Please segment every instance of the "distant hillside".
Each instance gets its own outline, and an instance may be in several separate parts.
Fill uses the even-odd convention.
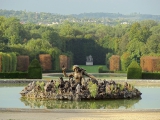
[[[160,15],[156,15],[144,14],[138,14],[136,13],[128,15],[125,15],[117,13],[82,13],[77,15],[75,14],[71,15],[78,18],[109,18],[116,19],[120,18],[134,20],[144,20],[148,19],[157,20],[159,21],[160,19]]]
[[[50,13],[46,13],[42,12],[41,13],[33,12],[20,11],[8,10],[4,10],[0,9],[0,16],[11,17],[15,17],[19,19],[23,23],[28,23],[43,24],[47,25],[60,24],[67,20],[67,21],[71,22],[86,23],[94,23],[110,25],[115,25],[121,23],[131,23],[135,21],[147,20],[151,20],[160,21],[160,15],[135,14],[125,15],[117,13],[84,13],[80,14],[64,15]]]

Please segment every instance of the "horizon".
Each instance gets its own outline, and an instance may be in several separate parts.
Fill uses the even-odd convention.
[[[111,13],[127,15],[132,14],[143,14],[156,15],[160,15],[160,6],[159,8],[160,1],[158,0],[144,0],[138,1],[140,0],[106,0],[44,0],[37,0],[39,1],[33,0],[35,1],[30,0],[24,1],[26,0],[13,0],[15,1],[9,0],[0,0],[0,9],[5,10],[25,11],[28,12],[35,12],[39,13],[41,12],[57,14],[66,15],[78,14],[89,13]]]
[[[146,15],[155,15],[153,14],[149,14],[135,13],[137,12],[128,14],[118,13],[104,12],[87,12],[79,13],[75,14],[77,13],[73,14],[62,14],[58,13],[46,12],[40,12],[32,11],[20,10],[6,9],[0,9],[0,10],[13,11],[11,10],[16,11],[23,11],[27,12],[40,13],[47,13],[61,15],[67,15],[65,16],[70,15],[74,15],[87,14],[93,13],[94,14],[99,13],[103,13],[107,14],[105,13],[112,14],[116,14],[129,15],[135,14]],[[160,15],[156,15],[154,16],[158,16]]]

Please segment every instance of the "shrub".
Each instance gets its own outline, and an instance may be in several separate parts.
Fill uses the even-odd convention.
[[[13,67],[10,68],[12,72],[16,71],[17,63],[17,58],[16,53],[12,53],[14,52],[10,53],[12,59],[11,66]]]
[[[147,72],[143,72],[142,75],[142,79],[160,79],[160,73],[155,73]]]
[[[38,60],[36,59],[34,59],[29,66],[28,71],[28,79],[42,79],[42,69]]]
[[[103,66],[99,66],[98,70],[100,74],[101,73],[103,72]]]
[[[91,82],[89,82],[89,85],[88,85],[90,93],[91,93],[91,96],[95,98],[97,94],[98,89],[97,85]]]
[[[38,86],[40,86],[41,90],[44,91],[44,88],[45,84],[42,80],[41,82],[37,81],[36,84]]]
[[[15,72],[13,73],[0,73],[0,78],[4,78],[2,79],[7,78],[12,79],[15,78],[13,79],[17,78],[15,79],[27,78],[28,73],[24,72],[24,73]]]
[[[12,52],[10,53],[4,53],[0,52],[0,72],[15,72],[16,68],[17,62],[16,54]]]
[[[127,79],[141,79],[142,77],[142,69],[141,68],[136,61],[132,61],[132,62],[129,66],[127,72]]]
[[[140,63],[141,66],[143,71],[149,72],[153,72],[160,71],[160,57],[148,56],[143,56],[142,58],[141,56]]]
[[[52,69],[52,62],[51,55],[49,54],[40,54],[39,57],[40,63],[43,69],[43,71],[50,70]]]
[[[28,70],[29,62],[29,56],[19,55],[21,56],[17,56],[17,71],[23,71],[23,72]]]
[[[112,57],[110,57],[110,70],[112,71],[116,71],[120,70],[120,56],[116,55],[112,55]]]

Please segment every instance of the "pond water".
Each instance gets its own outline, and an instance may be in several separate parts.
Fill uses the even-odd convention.
[[[125,73],[88,73],[94,76],[98,79],[112,79],[116,80],[117,79],[121,79],[126,80],[127,78],[127,74]],[[62,73],[45,73],[47,74],[43,74],[42,78],[43,77],[42,79],[50,80],[53,79],[55,80],[59,78],[60,77],[62,77],[65,79],[69,79],[67,77],[63,77],[63,73],[62,75]]]
[[[14,86],[16,87],[11,86],[7,87],[8,86],[0,86],[0,108],[28,108],[51,109],[160,109],[160,87],[141,87],[139,86],[137,87],[142,93],[141,99],[133,99],[127,100],[129,99],[111,100],[103,100],[93,101],[95,100],[87,101],[63,101],[51,100],[45,101],[39,100],[27,99],[21,98],[20,91],[25,87],[23,86]]]

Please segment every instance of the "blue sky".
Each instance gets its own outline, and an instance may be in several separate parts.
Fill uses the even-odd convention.
[[[160,0],[0,0],[0,9],[13,10],[23,10],[35,12],[45,12],[61,14],[73,14],[88,13],[93,12],[91,13],[98,12],[102,12],[127,14],[135,13],[146,14],[160,15]]]

